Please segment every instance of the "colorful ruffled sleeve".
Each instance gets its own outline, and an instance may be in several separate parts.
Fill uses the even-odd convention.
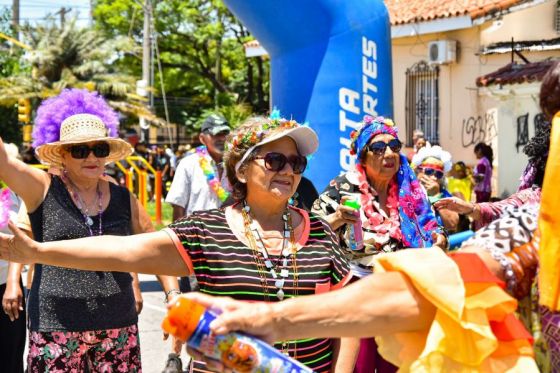
[[[398,271],[406,275],[413,285],[436,309],[435,317],[429,329],[424,331],[381,336],[376,338],[381,355],[390,362],[400,367],[400,372],[538,372],[533,356],[531,336],[513,314],[518,303],[501,288],[505,285],[490,272],[478,256],[470,253],[458,253],[451,256],[446,255],[440,250],[418,249],[416,250],[405,250],[387,255],[378,256],[375,266],[376,272]]]

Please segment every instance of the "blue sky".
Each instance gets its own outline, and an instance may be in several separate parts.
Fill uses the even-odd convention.
[[[20,22],[24,23],[28,20],[31,24],[39,21],[49,13],[53,14],[60,10],[63,7],[70,8],[73,10],[66,17],[67,20],[76,14],[80,25],[88,25],[90,10],[90,0],[20,0]],[[0,0],[0,7],[11,6],[13,2],[12,0]]]

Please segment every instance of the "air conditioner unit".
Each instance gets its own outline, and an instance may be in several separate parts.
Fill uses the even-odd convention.
[[[428,59],[429,63],[434,64],[446,64],[456,62],[456,54],[457,42],[453,40],[439,40],[437,41],[433,41],[428,43]]]

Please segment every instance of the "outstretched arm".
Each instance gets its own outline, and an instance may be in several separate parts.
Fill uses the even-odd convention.
[[[0,259],[23,263],[40,263],[84,270],[133,272],[179,276],[184,276],[188,274],[187,268],[168,233],[161,231],[128,236],[100,236],[83,238],[74,240],[58,241],[39,243],[30,239],[11,222],[9,227],[15,235],[0,234]]]
[[[221,314],[211,326],[214,331],[220,333],[239,330],[262,338],[270,342],[281,340],[314,337],[318,338],[339,337],[365,337],[409,331],[426,330],[433,320],[435,309],[411,284],[404,274],[396,272],[390,272],[370,275],[342,289],[311,297],[300,297],[277,303],[248,303],[236,301],[230,298],[215,298],[199,293],[190,293],[182,296],[190,298],[204,305],[228,311]]]

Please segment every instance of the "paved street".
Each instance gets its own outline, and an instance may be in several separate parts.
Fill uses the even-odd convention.
[[[148,373],[158,373],[162,371],[164,367],[168,353],[171,351],[171,341],[162,341],[162,334],[161,323],[166,313],[166,309],[163,302],[164,294],[155,276],[151,275],[139,275],[144,302],[144,307],[139,318],[139,323],[142,358],[143,372]],[[185,369],[186,365],[187,354],[183,352],[182,358]]]

